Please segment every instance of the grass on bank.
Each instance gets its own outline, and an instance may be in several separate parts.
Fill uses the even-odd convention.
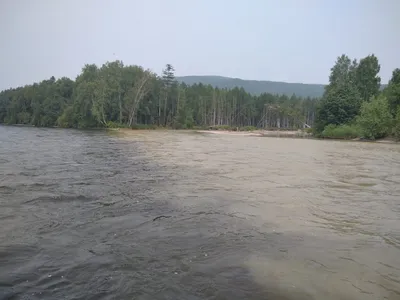
[[[331,139],[352,139],[360,137],[360,128],[356,125],[337,125],[331,124],[326,126],[322,132],[315,137],[317,137]]]

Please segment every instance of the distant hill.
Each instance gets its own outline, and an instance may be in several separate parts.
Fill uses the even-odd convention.
[[[269,81],[245,80],[237,78],[233,78],[218,76],[183,76],[175,78],[178,80],[185,83],[191,85],[196,83],[209,84],[215,87],[226,88],[243,87],[248,92],[255,95],[258,95],[262,93],[283,94],[290,96],[293,94],[304,97],[322,97],[324,90],[324,84],[312,84],[292,83]]]

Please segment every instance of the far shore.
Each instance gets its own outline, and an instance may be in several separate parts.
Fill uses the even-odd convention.
[[[135,132],[156,131],[167,131],[171,130],[184,131],[190,131],[205,134],[225,135],[236,136],[244,136],[267,137],[295,138],[302,138],[322,140],[325,139],[329,140],[363,142],[377,143],[386,144],[400,144],[400,141],[395,140],[393,137],[387,137],[380,139],[375,140],[371,140],[359,138],[350,139],[332,138],[318,138],[314,137],[311,133],[306,132],[302,130],[261,130],[243,131],[221,130],[187,129],[174,129],[163,127],[152,128],[134,129],[128,128],[118,127],[116,128],[87,128],[93,130],[100,130],[117,131],[121,133],[128,134]],[[26,124],[8,124],[0,123],[0,125],[7,126],[30,127],[35,127],[37,126]],[[56,126],[51,127],[46,128],[61,128]]]
[[[400,144],[400,142],[390,137],[388,137],[376,140],[369,140],[358,138],[353,139],[317,138],[310,133],[300,130],[264,130],[242,131],[220,130],[207,130],[185,129],[177,129],[177,131],[190,131],[203,134],[218,135],[239,136],[268,137],[293,138],[302,138],[321,140],[329,140],[357,142],[368,142],[372,143],[393,144]],[[167,128],[145,129],[139,129],[117,128],[111,128],[107,130],[117,131],[128,134],[136,131],[137,132],[165,130],[165,131],[172,130]]]
[[[221,130],[212,130],[190,129],[176,129],[178,131],[191,131],[199,133],[208,134],[226,135],[239,136],[248,136],[271,137],[293,137],[304,138],[306,137],[311,138],[312,134],[299,130],[281,130],[283,131],[275,130],[259,130],[243,131]],[[150,129],[140,129],[118,128],[110,128],[107,130],[123,132],[124,133],[128,133],[138,131],[144,131],[171,130],[175,130],[171,129],[160,127],[162,128]]]
[[[199,133],[214,134],[230,135],[237,136],[248,136],[271,137],[282,137],[305,138],[311,138],[312,136],[311,134],[300,130],[295,130],[289,131],[287,130],[283,131],[265,130],[243,131],[238,131],[216,130],[197,130],[195,131]]]

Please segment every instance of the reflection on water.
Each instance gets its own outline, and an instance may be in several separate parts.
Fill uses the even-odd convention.
[[[193,132],[133,132],[128,135],[93,131],[0,127],[0,299],[346,299],[400,299],[400,149],[398,145],[271,138],[205,135]]]

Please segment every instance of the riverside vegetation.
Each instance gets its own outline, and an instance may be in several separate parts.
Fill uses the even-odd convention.
[[[333,138],[357,138],[376,139],[388,136],[400,137],[400,69],[395,69],[387,86],[382,90],[379,74],[380,67],[377,57],[371,54],[358,62],[342,54],[335,62],[322,98],[278,95],[265,92],[258,95],[251,94],[242,88],[219,88],[199,83],[190,85],[179,82],[175,79],[173,66],[168,63],[160,76],[137,65],[126,66],[120,61],[107,62],[100,67],[93,64],[86,64],[75,80],[64,77],[57,80],[53,77],[31,85],[5,90],[0,93],[0,123],[13,124],[22,124],[49,127],[96,128],[100,127],[107,128],[123,127],[132,128],[155,128],[162,127],[179,129],[192,128],[204,128],[252,130],[258,128],[286,130],[308,128],[316,137]]]
[[[317,136],[329,138],[354,138],[359,137],[372,140],[389,136],[400,138],[400,69],[395,69],[387,86],[381,90],[381,79],[378,75],[380,70],[380,66],[376,56],[370,55],[362,59],[358,63],[357,60],[352,60],[345,55],[341,55],[337,60],[331,71],[329,79],[329,83],[325,88],[324,94],[318,105],[314,131]]]

